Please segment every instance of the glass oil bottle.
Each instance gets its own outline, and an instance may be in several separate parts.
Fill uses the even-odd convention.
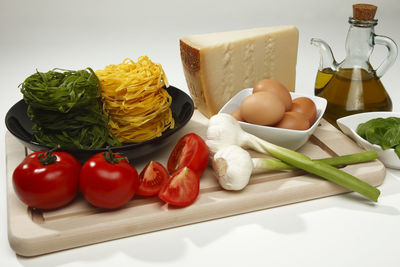
[[[363,4],[353,5],[353,17],[349,18],[350,27],[348,31],[346,42],[346,58],[339,64],[335,61],[331,50],[328,44],[322,40],[313,38],[310,42],[320,48],[321,58],[319,70],[317,74],[315,85],[315,95],[325,98],[328,103],[324,116],[327,121],[337,127],[336,120],[342,117],[362,112],[377,111],[392,111],[392,102],[387,92],[379,79],[395,61],[397,54],[397,46],[390,38],[383,36],[375,35],[374,28],[377,24],[377,20],[373,19],[376,10],[376,6]],[[374,44],[380,44],[385,45],[388,49],[388,55],[381,65],[375,71],[372,67],[369,61],[370,56],[373,52]]]

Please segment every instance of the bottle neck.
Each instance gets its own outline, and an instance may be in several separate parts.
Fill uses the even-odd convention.
[[[365,21],[361,21],[351,18],[349,19],[350,27],[347,35],[346,44],[346,56],[345,60],[341,64],[343,68],[362,68],[368,71],[373,71],[369,62],[369,59],[374,47],[374,27],[377,23],[376,24],[377,20]]]

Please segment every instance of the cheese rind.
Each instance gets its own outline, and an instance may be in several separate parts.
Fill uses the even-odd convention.
[[[293,26],[276,26],[263,28],[187,36],[180,39],[181,58],[186,81],[192,98],[196,106],[205,116],[210,117],[218,112],[227,101],[242,89],[253,87],[256,82],[263,79],[276,79],[285,85],[289,91],[294,91],[295,85],[298,41],[298,29]]]

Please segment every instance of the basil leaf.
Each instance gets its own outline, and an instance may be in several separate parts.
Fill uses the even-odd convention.
[[[384,128],[388,127],[388,123],[382,118],[374,118],[376,119],[372,119],[364,123],[362,123],[357,127],[356,131],[361,137],[365,138],[368,130],[378,128]]]
[[[396,124],[389,128],[384,134],[381,141],[382,141],[381,145],[384,150],[394,147],[400,144],[400,125]]]
[[[386,130],[386,128],[382,127],[372,127],[365,130],[365,139],[369,141],[370,143],[374,144],[381,145],[383,140],[383,135],[385,134]]]
[[[385,150],[390,148],[394,148],[396,154],[400,157],[400,118],[396,117],[390,117],[386,118],[378,118],[372,119],[364,123],[359,124],[356,130],[357,134],[371,143],[379,145]]]

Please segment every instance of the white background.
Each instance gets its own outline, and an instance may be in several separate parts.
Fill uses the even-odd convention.
[[[1,150],[0,157],[1,169],[5,170],[4,117],[9,108],[22,97],[17,86],[35,70],[46,71],[55,67],[70,69],[81,69],[87,67],[98,69],[112,63],[120,63],[126,56],[136,60],[139,56],[147,55],[154,61],[162,64],[167,74],[170,84],[187,91],[179,54],[179,38],[184,35],[279,25],[296,25],[300,32],[297,71],[296,91],[312,94],[319,61],[319,51],[310,45],[310,38],[317,37],[324,39],[330,44],[337,60],[341,61],[345,55],[344,45],[348,27],[347,20],[352,11],[351,5],[356,2],[342,0],[338,1],[313,0],[293,1],[284,0],[274,1],[220,1],[214,0],[192,1],[123,1],[85,0],[11,1],[0,0],[0,55],[1,129],[0,138]],[[32,258],[17,257],[9,246],[7,238],[5,171],[2,172],[0,187],[0,260],[1,266],[108,266],[112,265],[133,266],[192,266],[219,265],[244,266],[400,266],[400,171],[389,170],[384,185],[380,187],[382,194],[379,204],[375,205],[353,199],[351,194],[338,196],[281,207],[108,242]],[[389,36],[400,45],[400,5],[398,0],[367,1],[378,5],[376,33]],[[381,80],[392,98],[395,112],[400,110],[400,59],[395,64]],[[377,47],[371,60],[376,68],[387,52],[383,47]]]

